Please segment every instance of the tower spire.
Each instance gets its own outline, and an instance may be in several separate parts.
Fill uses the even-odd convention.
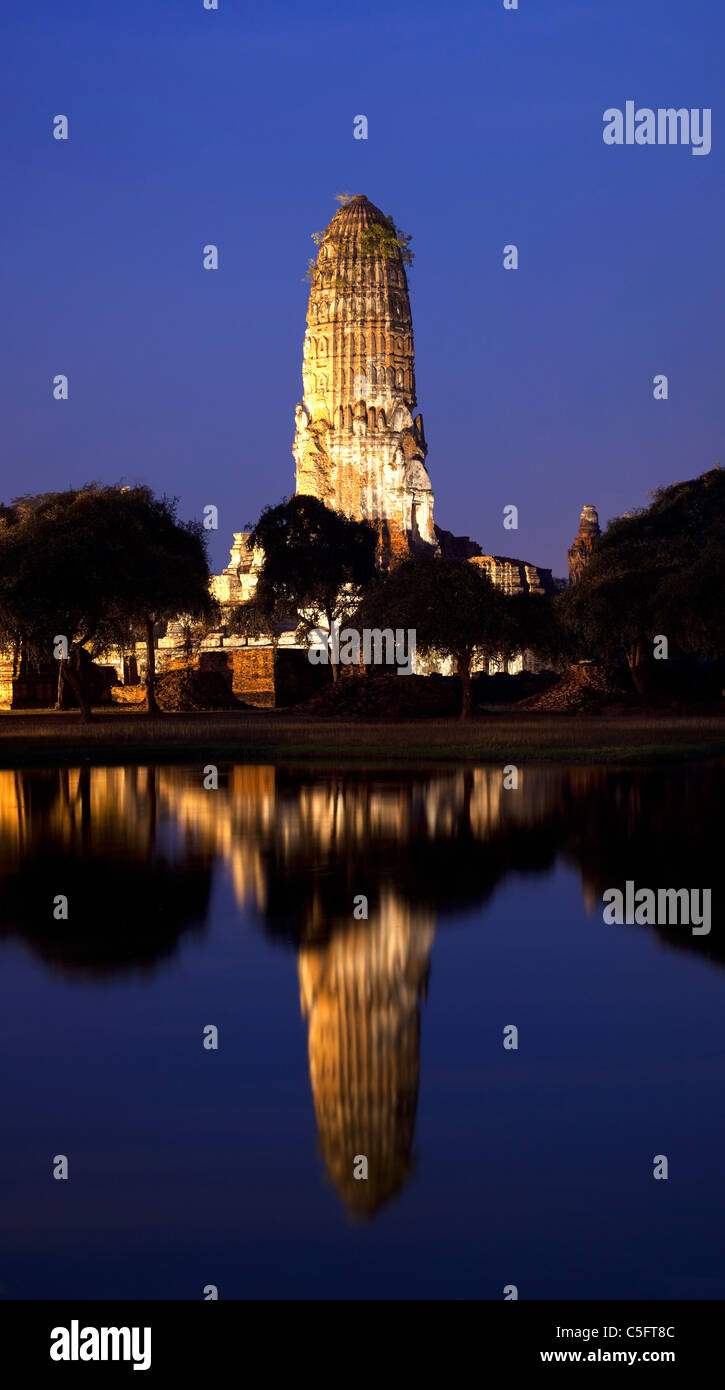
[[[296,407],[296,428],[293,449],[296,465],[296,491],[313,495],[352,518],[370,520],[380,531],[383,560],[434,547],[433,495],[425,461],[427,451],[421,416],[413,417],[416,401],[412,320],[405,265],[411,254],[392,221],[363,194],[349,196],[318,239],[318,255],[311,269],[311,285],[303,353],[303,400]]]

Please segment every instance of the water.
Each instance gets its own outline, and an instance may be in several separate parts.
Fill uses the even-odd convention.
[[[219,790],[205,791],[200,768],[0,771],[0,1006],[4,1066],[0,1184],[4,1252],[0,1276],[4,1298],[201,1298],[212,1283],[222,1298],[502,1298],[505,1285],[516,1284],[521,1298],[723,1298],[722,1260],[725,1040],[721,813],[724,767],[640,771],[524,769],[519,790],[503,791],[500,767],[397,774],[243,766],[220,770]],[[630,878],[639,886],[711,887],[714,919],[710,936],[693,936],[688,927],[605,926],[600,894]],[[54,1157],[68,1157],[69,1181],[52,1179]],[[653,1180],[654,1157],[669,1160],[669,1180]],[[504,1050],[503,1029],[519,1028],[519,1050]],[[218,1050],[203,1048],[205,1026],[219,1029]],[[52,916],[57,895],[68,898],[68,921]],[[368,899],[368,920],[354,920],[353,902]],[[352,1176],[359,1155],[368,1158],[368,1180]]]

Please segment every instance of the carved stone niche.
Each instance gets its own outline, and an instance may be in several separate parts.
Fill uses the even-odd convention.
[[[432,491],[430,479],[422,459],[419,457],[415,457],[409,461],[405,473],[405,485],[407,491],[419,491],[428,492]]]
[[[402,404],[397,404],[393,412],[390,422],[390,427],[396,431],[401,431],[413,428],[413,420],[410,412],[406,406]]]
[[[367,435],[367,409],[364,401],[360,400],[355,407],[353,423],[353,431],[354,435],[363,437]]]

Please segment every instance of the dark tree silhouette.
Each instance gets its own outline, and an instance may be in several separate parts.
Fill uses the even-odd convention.
[[[650,506],[611,522],[585,567],[577,584],[560,596],[558,604],[563,620],[588,651],[611,657],[622,651],[626,657],[636,689],[644,698],[651,690],[653,643],[657,636],[665,636],[682,650],[702,656],[721,656],[725,648],[725,469],[716,468],[694,479],[657,490]]]
[[[305,640],[313,630],[323,627],[330,634],[334,623],[343,622],[354,612],[375,571],[377,532],[369,523],[353,520],[329,508],[312,496],[298,494],[276,506],[265,508],[247,541],[250,548],[263,550],[264,558],[255,596],[246,615],[243,610],[231,616],[232,629],[275,638],[284,615],[296,620],[298,639]],[[332,664],[333,679],[337,679],[337,666]]]
[[[414,557],[398,565],[367,594],[356,616],[357,627],[402,628],[415,631],[416,651],[452,658],[462,685],[462,719],[468,719],[472,713],[471,672],[474,657],[483,654],[490,657],[505,657],[510,651],[512,635],[504,598],[480,567],[467,561]]]
[[[200,523],[177,521],[175,499],[156,498],[149,488],[89,485],[84,488],[17,499],[9,509],[0,509],[0,643],[48,661],[55,654],[56,638],[66,638],[67,652],[61,663],[61,685],[66,680],[77,698],[83,719],[91,718],[90,688],[91,658],[113,644],[127,646],[140,637],[147,643],[147,706],[156,710],[154,690],[154,627],[157,622],[182,614],[201,616],[212,611],[203,531]]]

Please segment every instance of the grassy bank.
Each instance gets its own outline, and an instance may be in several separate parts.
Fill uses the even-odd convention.
[[[725,717],[628,714],[619,716],[528,714],[505,711],[481,715],[465,725],[456,720],[430,720],[402,723],[325,720],[267,711],[150,716],[121,710],[100,712],[92,724],[83,726],[77,714],[46,712],[0,714],[0,767],[88,763],[99,764],[200,761],[313,763],[400,766],[528,760],[536,762],[618,764],[691,761],[725,755]]]

